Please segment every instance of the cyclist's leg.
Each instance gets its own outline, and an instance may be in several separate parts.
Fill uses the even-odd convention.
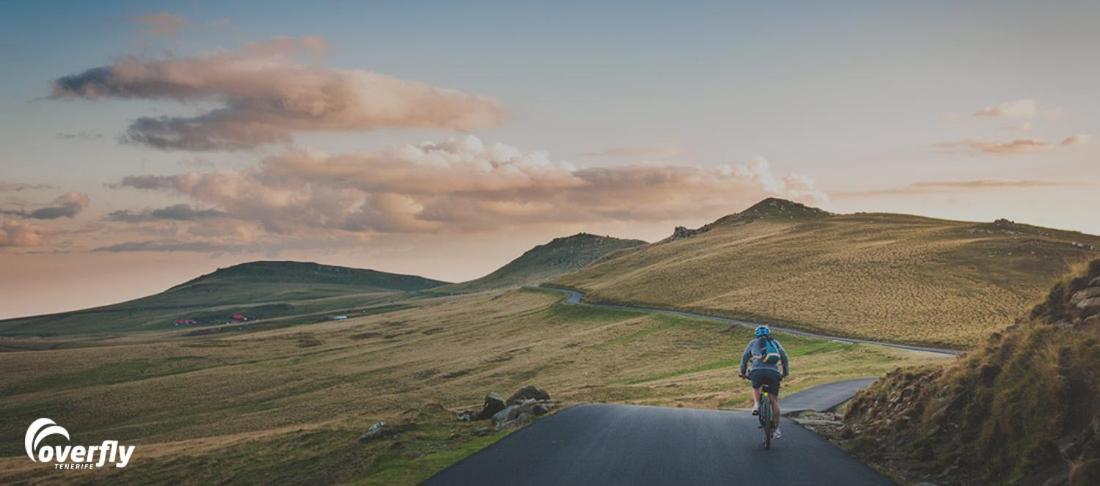
[[[760,380],[760,373],[756,371],[750,371],[748,377],[752,388],[754,404],[753,409],[754,413],[759,410],[761,395],[761,388],[763,384]]]
[[[776,428],[778,429],[781,415],[780,400],[780,389],[782,377],[778,373],[774,373],[768,384],[772,407],[773,415],[773,422]]]

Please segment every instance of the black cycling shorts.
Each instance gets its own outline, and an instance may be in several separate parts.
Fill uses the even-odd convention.
[[[779,396],[780,387],[782,375],[777,371],[767,369],[751,370],[748,376],[754,389],[764,386],[767,392],[774,396]]]

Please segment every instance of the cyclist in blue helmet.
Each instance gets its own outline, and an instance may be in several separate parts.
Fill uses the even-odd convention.
[[[756,327],[754,337],[747,345],[742,355],[740,367],[740,377],[749,379],[752,385],[754,402],[753,415],[759,414],[759,406],[761,394],[761,388],[765,387],[772,397],[773,413],[775,424],[775,431],[772,438],[782,437],[779,428],[780,411],[779,392],[781,380],[789,375],[789,364],[787,354],[778,341],[772,337],[768,326],[763,325]]]

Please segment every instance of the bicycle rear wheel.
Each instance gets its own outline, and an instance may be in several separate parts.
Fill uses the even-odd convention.
[[[761,397],[759,413],[759,418],[761,423],[761,427],[764,433],[764,449],[770,449],[774,427],[774,423],[772,419],[772,415],[773,411],[768,394],[765,392]]]

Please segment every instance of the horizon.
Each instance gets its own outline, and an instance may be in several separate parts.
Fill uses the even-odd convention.
[[[362,270],[385,271],[370,267],[357,267],[317,260],[285,259],[261,259],[243,260],[223,266],[216,266],[169,284],[162,289],[153,291],[114,302],[106,302],[99,305],[105,306],[116,304],[165,292],[183,283],[212,274],[218,271],[242,265],[258,263],[310,263],[328,266],[335,266]],[[503,266],[538,246],[547,244],[555,240],[568,238],[583,235],[621,239],[630,239],[611,234],[596,234],[584,231],[558,236],[521,250],[513,256],[502,257],[502,262],[476,275],[460,280],[452,281],[436,278],[426,274],[404,274],[400,272],[387,272],[401,275],[418,276],[442,282],[446,285],[467,282],[487,276]],[[851,213],[831,213],[832,217],[856,214],[884,214],[910,216],[948,221],[979,224],[984,223],[990,223],[994,221],[980,221],[952,220],[916,214],[888,213],[870,211],[862,211]],[[45,313],[8,316],[0,316],[0,320],[26,318],[87,309],[88,307],[71,308]],[[749,206],[728,215],[738,214],[768,200],[777,199],[781,201],[794,202],[786,199],[769,196]],[[659,243],[662,239],[650,240],[640,239],[647,245]],[[1049,229],[1072,232],[1076,230],[1048,227],[1042,227]],[[1013,224],[1029,224],[1025,222],[1010,220]]]
[[[325,4],[320,8],[279,1],[260,11],[237,5],[193,4],[166,9],[133,2],[104,5],[75,18],[70,3],[0,5],[6,29],[0,35],[0,55],[9,65],[0,104],[0,319],[76,310],[150,295],[211,270],[255,260],[307,261],[460,282],[486,275],[539,243],[581,232],[654,242],[671,234],[674,226],[698,227],[771,196],[841,213],[890,213],[986,223],[1001,218],[1037,226],[1099,235],[1100,153],[1092,139],[1100,130],[1100,98],[1093,83],[1100,67],[1086,61],[1100,40],[1099,5],[1080,1],[1074,8],[1052,9],[1020,2],[955,4],[949,14],[933,6],[847,2],[848,9],[804,3],[780,9],[755,4],[700,2],[677,6],[577,5],[568,11],[487,1],[463,6]]]

